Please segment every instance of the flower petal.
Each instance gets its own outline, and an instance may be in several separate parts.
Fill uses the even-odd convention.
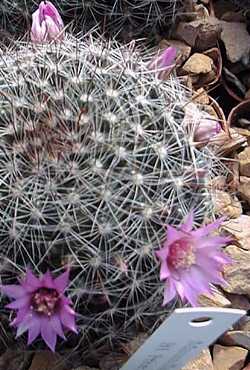
[[[206,236],[210,233],[214,231],[220,227],[225,220],[225,219],[226,218],[222,217],[209,224],[199,228],[196,230],[192,231],[192,235],[197,238],[200,238]]]
[[[17,314],[13,321],[11,322],[10,326],[18,326],[24,319],[25,321],[26,316],[30,314],[30,310],[26,307],[23,308],[18,310]]]
[[[163,306],[164,306],[172,300],[176,295],[176,290],[174,285],[171,279],[168,279],[165,284],[164,295]]]
[[[34,42],[43,42],[45,38],[46,32],[46,26],[44,22],[40,22],[39,15],[39,9],[33,13],[32,18],[31,36],[31,40]]]
[[[41,280],[42,286],[43,286],[49,289],[54,289],[55,287],[54,282],[51,275],[50,271],[49,270],[42,276]]]
[[[39,317],[36,315],[34,315],[34,316],[28,330],[28,345],[30,345],[39,335],[41,331],[41,323]]]
[[[58,291],[59,292],[63,293],[67,287],[69,282],[69,269],[66,270],[66,271],[55,279],[54,280],[54,285],[55,287]]]
[[[22,286],[18,285],[3,285],[5,286],[1,286],[0,289],[2,292],[10,297],[15,298],[19,298],[25,295],[26,293],[26,291]]]
[[[160,280],[164,280],[168,278],[170,276],[170,272],[168,268],[167,262],[166,261],[162,261],[161,267],[160,270]]]
[[[77,333],[77,331],[75,321],[75,313],[74,315],[71,311],[69,312],[67,308],[70,308],[67,306],[63,306],[60,311],[60,318],[61,322],[63,325],[65,327],[76,333]]]
[[[66,339],[64,334],[63,331],[61,321],[59,315],[56,314],[54,315],[50,318],[50,324],[55,332],[57,332],[55,333],[61,337],[61,338]]]
[[[20,322],[21,323],[17,325],[17,330],[16,337],[17,337],[21,336],[24,332],[28,330],[33,319],[33,316],[29,314]]]
[[[164,244],[164,247],[168,246],[167,247],[179,239],[185,237],[185,234],[169,225],[167,227],[167,238]]]
[[[60,31],[60,30],[57,25],[50,17],[46,16],[45,18],[46,30],[46,40],[51,41],[55,39],[59,35]]]
[[[15,301],[11,302],[10,304],[6,305],[6,308],[13,309],[20,309],[26,307],[27,307],[27,310],[30,304],[30,295],[25,295],[24,297],[20,298]]]
[[[207,248],[208,247],[212,248],[216,248],[224,246],[233,241],[231,237],[221,236],[212,236],[210,237],[206,237],[201,239],[197,239],[196,246],[197,249]]]
[[[20,281],[21,284],[24,289],[29,292],[33,292],[41,287],[41,283],[39,279],[35,276],[29,268],[27,268],[25,278],[24,280]]]
[[[57,340],[57,335],[53,328],[50,324],[50,320],[46,317],[43,317],[41,320],[41,335],[43,339],[49,348],[50,348],[54,353]]]
[[[61,17],[58,11],[54,5],[49,1],[46,1],[46,4],[44,9],[43,10],[43,15],[44,17],[49,16],[54,22],[58,27],[59,28],[63,28],[64,25]]]
[[[180,231],[181,230],[185,232],[191,232],[193,227],[194,217],[194,213],[195,212],[191,211],[190,212],[187,216],[185,221],[184,222],[180,227]]]
[[[177,49],[174,47],[167,47],[163,52],[160,58],[161,59],[160,66],[161,67],[169,67],[174,61],[176,57],[177,53]]]

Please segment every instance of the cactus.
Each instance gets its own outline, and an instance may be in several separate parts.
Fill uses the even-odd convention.
[[[124,40],[129,40],[136,37],[145,37],[156,36],[159,34],[167,34],[177,13],[181,11],[183,0],[161,0],[157,1],[153,0],[54,0],[52,2],[58,9],[66,24],[70,23],[75,30],[86,31],[98,25],[100,26],[100,31],[106,33],[110,36],[119,36]],[[11,32],[23,34],[30,27],[31,15],[38,7],[40,0],[14,0],[2,0],[0,6],[0,12],[1,28]]]
[[[18,42],[15,47],[1,56],[0,65],[0,149],[0,246],[2,265],[2,281],[6,284],[14,282],[17,273],[29,266],[36,272],[45,272],[47,268],[60,270],[66,262],[71,263],[71,279],[70,292],[76,311],[80,313],[78,321],[83,337],[80,346],[84,357],[90,355],[88,342],[100,346],[103,342],[118,343],[129,338],[135,327],[151,327],[169,312],[177,302],[162,309],[163,284],[159,280],[159,263],[154,252],[160,247],[166,236],[165,224],[178,225],[192,208],[196,224],[202,224],[207,215],[211,215],[210,191],[207,186],[207,182],[213,174],[217,162],[208,148],[197,149],[183,126],[184,107],[190,99],[189,93],[174,76],[163,82],[156,78],[154,72],[147,69],[145,59],[132,45],[126,47],[94,40],[91,34],[80,42],[69,36],[63,43],[39,46]]]

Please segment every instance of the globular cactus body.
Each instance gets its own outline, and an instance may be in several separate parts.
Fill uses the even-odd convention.
[[[166,35],[169,31],[177,13],[182,11],[183,0],[84,0],[54,0],[52,2],[58,9],[65,22],[71,24],[73,28],[84,32],[98,26],[100,31],[112,37],[116,36],[126,40],[138,37],[147,37],[156,36],[161,34]],[[6,0],[2,0],[0,7],[0,11],[1,27],[10,32],[17,31],[25,32],[29,28],[31,21],[31,15],[38,7],[40,0],[18,0],[14,1]]]
[[[71,264],[71,296],[80,315],[78,321],[84,335],[82,353],[88,353],[87,338],[92,342],[129,339],[129,329],[137,325],[150,325],[159,319],[165,310],[161,307],[163,287],[159,277],[159,264],[154,253],[162,244],[166,236],[165,224],[178,225],[189,211],[193,209],[196,223],[201,224],[211,210],[210,194],[205,182],[212,176],[213,157],[208,149],[196,149],[183,126],[183,108],[189,100],[188,91],[172,76],[166,83],[154,77],[154,71],[149,71],[138,53],[130,47],[108,46],[100,41],[96,43],[91,37],[79,42],[68,37],[63,43],[35,47],[29,44],[17,44],[14,52],[1,55],[0,66],[0,248],[2,260],[23,271],[28,264],[35,272],[61,268],[67,262]],[[14,282],[13,267],[3,273],[5,283]]]

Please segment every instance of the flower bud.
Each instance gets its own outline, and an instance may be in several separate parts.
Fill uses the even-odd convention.
[[[63,31],[64,25],[61,17],[55,6],[49,1],[42,1],[39,6],[39,7],[32,15],[31,39],[34,42],[40,43],[49,42],[53,40],[62,40],[64,37],[64,33]]]
[[[168,47],[163,51],[161,55],[157,56],[156,58],[152,60],[148,67],[151,70],[155,70],[157,73],[158,78],[163,78],[165,73],[174,66],[175,59],[177,54],[177,49],[174,47]]]

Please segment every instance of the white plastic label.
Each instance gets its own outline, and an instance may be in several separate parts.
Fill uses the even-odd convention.
[[[164,321],[161,325],[137,351],[120,370],[178,370],[187,364],[188,361],[199,355],[200,351],[211,344],[222,334],[243,316],[247,313],[243,310],[222,308],[186,308],[182,309],[176,309],[170,317]]]

